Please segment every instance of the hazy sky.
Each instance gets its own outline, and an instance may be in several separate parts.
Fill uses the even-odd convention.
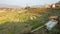
[[[29,6],[34,5],[38,5],[49,4],[58,2],[60,0],[0,0],[0,4],[4,4],[15,5],[22,6],[31,5]]]

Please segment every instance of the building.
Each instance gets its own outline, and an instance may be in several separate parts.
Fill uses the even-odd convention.
[[[57,5],[53,4],[52,3],[51,8],[56,8],[56,6]]]
[[[42,7],[46,8],[51,8],[51,5],[49,4],[47,4]]]

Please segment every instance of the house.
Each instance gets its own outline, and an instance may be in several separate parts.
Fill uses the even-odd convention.
[[[51,8],[51,5],[47,4],[43,6],[46,8]]]
[[[56,5],[56,7],[60,7],[60,1],[54,5]]]
[[[57,5],[53,4],[52,3],[51,8],[56,8],[56,6]]]

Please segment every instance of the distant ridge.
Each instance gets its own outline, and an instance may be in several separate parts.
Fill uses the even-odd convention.
[[[25,8],[20,6],[15,5],[11,5],[5,4],[0,4],[0,8]],[[33,8],[39,8],[43,6],[41,5],[33,5],[29,7]]]
[[[22,8],[20,6],[12,5],[4,4],[0,4],[0,8]]]
[[[31,8],[39,8],[43,6],[41,5],[35,5],[31,6]]]

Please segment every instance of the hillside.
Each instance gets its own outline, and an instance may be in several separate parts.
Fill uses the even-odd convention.
[[[56,16],[60,15],[60,8],[54,8],[56,9],[52,8],[50,9],[42,8],[28,8],[30,9],[26,9],[22,10],[22,14],[21,11],[17,10],[16,11],[12,11],[6,10],[8,11],[0,10],[0,34],[24,34],[29,32],[34,29],[35,29],[40,26],[44,25],[48,20],[49,17],[51,16],[58,15]],[[37,32],[40,34],[39,32],[41,31],[39,29]],[[56,32],[56,33],[60,33],[58,32]],[[4,12],[1,12],[2,11]],[[57,11],[58,11],[58,12],[57,13]],[[55,33],[55,32],[54,32],[54,33]]]

